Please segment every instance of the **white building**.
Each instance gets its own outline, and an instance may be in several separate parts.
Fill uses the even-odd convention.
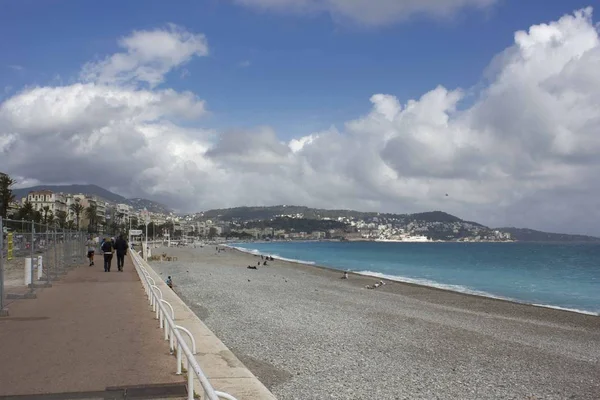
[[[64,195],[47,190],[43,190],[39,191],[33,191],[28,193],[27,197],[23,199],[23,203],[26,201],[32,204],[34,210],[41,212],[43,212],[44,208],[48,207],[50,212],[51,211],[55,216],[57,211],[67,211],[67,203]]]
[[[116,205],[116,213],[118,214],[122,214],[124,219],[128,219],[132,210],[133,210],[132,207],[126,204],[121,204],[121,203]]]

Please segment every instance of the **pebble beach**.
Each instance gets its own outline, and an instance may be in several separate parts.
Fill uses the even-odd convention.
[[[374,290],[365,289],[380,279],[352,274],[345,281],[340,271],[277,260],[256,266],[261,257],[228,248],[217,253],[214,246],[153,249],[153,254],[165,253],[178,258],[175,262],[152,261],[151,265],[162,277],[172,276],[176,292],[205,323],[280,400],[347,399],[598,399],[600,392],[600,317],[532,306],[403,283],[386,281],[385,285]]]

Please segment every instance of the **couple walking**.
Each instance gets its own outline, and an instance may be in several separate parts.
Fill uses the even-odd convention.
[[[118,271],[123,271],[124,259],[127,253],[128,245],[127,241],[123,237],[123,235],[120,235],[113,244],[112,238],[105,238],[101,246],[101,249],[104,255],[104,272],[110,272],[113,255],[116,250],[117,257],[117,263]]]

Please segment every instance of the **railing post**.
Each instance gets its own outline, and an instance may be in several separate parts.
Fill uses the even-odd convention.
[[[188,396],[188,400],[194,400],[194,393],[193,374],[188,367],[187,376],[187,386]]]
[[[182,373],[182,357],[181,352],[182,354],[181,348],[181,344],[177,343],[177,369],[176,373],[177,375],[181,375]]]

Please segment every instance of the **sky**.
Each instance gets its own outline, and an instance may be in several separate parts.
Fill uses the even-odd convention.
[[[402,213],[440,210],[494,227],[513,226],[560,232],[600,235],[600,132],[600,29],[593,8],[598,1],[528,0],[182,0],[175,2],[152,0],[85,2],[73,0],[4,0],[0,6],[0,170],[17,179],[19,188],[39,184],[93,183],[127,196],[154,199],[185,213],[232,206],[288,204]]]

